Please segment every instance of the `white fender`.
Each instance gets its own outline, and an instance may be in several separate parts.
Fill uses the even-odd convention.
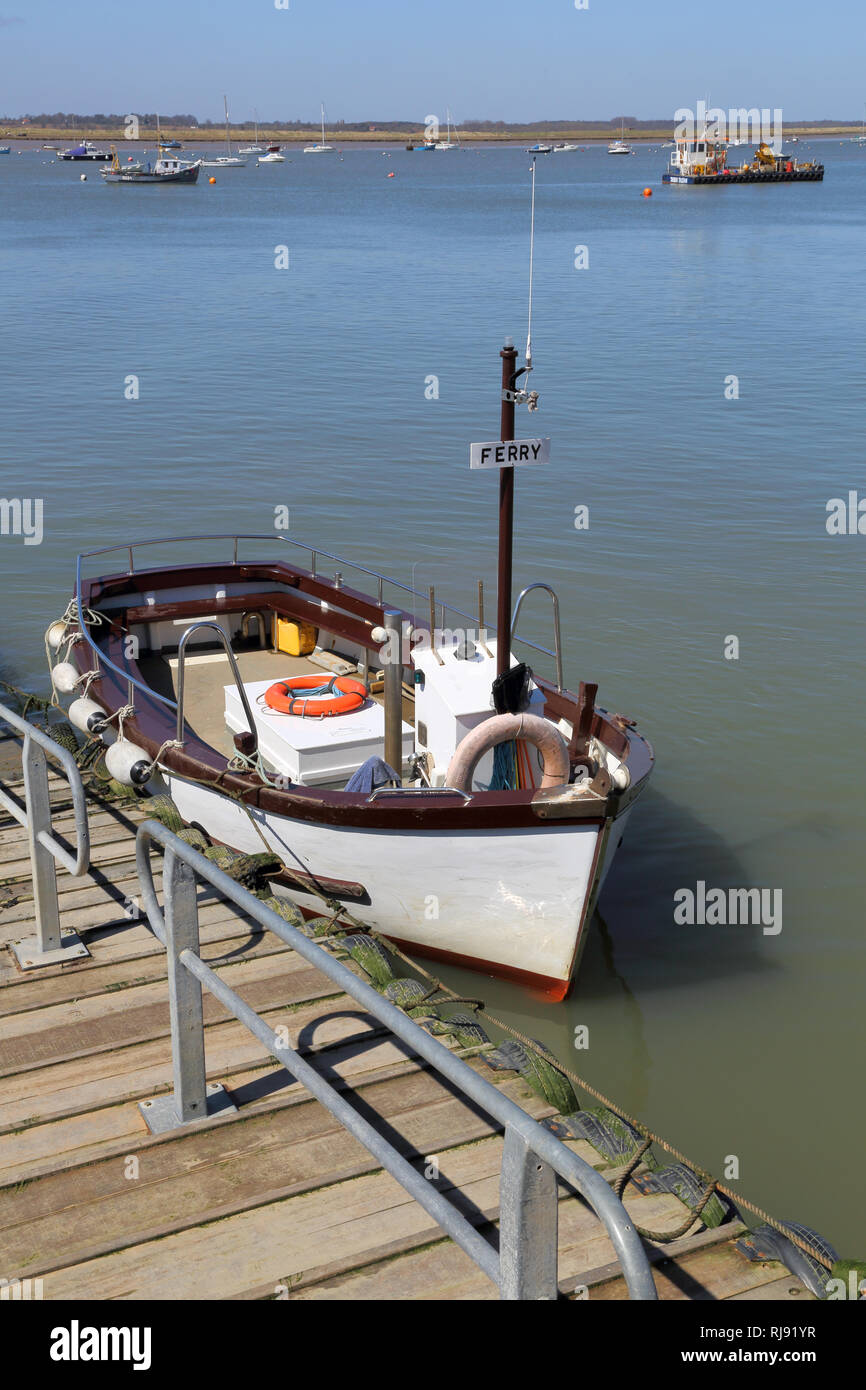
[[[151,776],[152,768],[151,760],[145,750],[124,738],[120,738],[108,748],[105,759],[107,768],[113,778],[125,785],[138,786],[145,785]]]
[[[85,697],[80,697],[71,703],[68,710],[68,716],[71,723],[85,733],[96,733],[100,731],[105,723],[106,716],[104,710],[94,701]]]
[[[78,669],[69,662],[61,662],[54,666],[51,672],[51,676],[55,689],[60,693],[71,693],[76,687],[79,677]]]
[[[498,744],[521,738],[537,747],[543,756],[543,774],[541,789],[563,786],[569,782],[570,762],[567,746],[558,728],[537,714],[498,714],[481,723],[462,740],[451,759],[446,776],[446,786],[470,792],[473,773],[482,756]]]

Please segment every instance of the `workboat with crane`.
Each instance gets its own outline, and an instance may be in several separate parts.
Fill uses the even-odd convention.
[[[344,916],[352,927],[372,929],[405,951],[523,983],[553,1001],[569,993],[598,896],[653,765],[653,750],[631,719],[598,706],[595,682],[566,689],[557,595],[546,582],[527,585],[512,608],[512,534],[516,467],[545,462],[550,441],[514,439],[516,406],[537,407],[538,395],[521,380],[532,370],[531,311],[525,365],[509,339],[500,352],[500,440],[471,446],[472,486],[484,487],[486,469],[498,469],[500,526],[496,628],[486,628],[482,582],[473,614],[295,537],[226,536],[129,542],[79,555],[73,601],[47,635],[54,688],[74,726],[104,744],[107,773],[143,795],[168,793],[181,820],[212,844],[245,855],[270,853],[272,888],[308,918]],[[517,631],[529,596],[553,603],[553,650]],[[532,661],[553,660],[553,674],[542,675],[517,657],[528,646]],[[147,564],[145,554],[152,546],[170,547],[170,563]],[[201,558],[205,541],[219,556]]]
[[[670,156],[669,168],[663,175],[662,183],[685,185],[719,185],[753,183],[823,181],[824,166],[814,161],[797,162],[791,155],[776,154],[766,142],[759,143],[752,158],[738,167],[729,167],[727,162],[728,144],[707,126],[697,138],[689,136],[677,139]]]

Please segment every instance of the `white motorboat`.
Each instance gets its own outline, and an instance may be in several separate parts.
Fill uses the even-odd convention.
[[[80,161],[109,162],[112,157],[110,153],[100,149],[91,142],[85,139],[80,145],[68,149],[59,154],[59,158],[64,161]]]

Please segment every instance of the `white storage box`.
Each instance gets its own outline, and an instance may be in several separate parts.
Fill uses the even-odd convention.
[[[270,710],[260,698],[273,682],[264,680],[245,684],[244,689],[252,711],[262,756],[269,765],[295,782],[308,786],[323,785],[343,786],[357,768],[372,756],[384,757],[385,720],[383,707],[372,699],[356,712],[317,719],[300,717]],[[247,724],[237,687],[233,684],[225,687],[225,723],[233,733],[246,731]],[[404,761],[414,752],[414,730],[403,722],[402,750]]]
[[[449,641],[440,643],[436,652],[420,647],[413,651],[414,668],[422,673],[423,680],[415,685],[415,710],[419,749],[432,753],[435,767],[434,784],[440,785],[456,748],[471,730],[494,714],[492,687],[496,674],[496,639],[488,639],[489,656],[478,642],[472,657],[466,661],[457,655],[460,643],[453,634]],[[493,775],[493,753],[489,752],[480,760],[473,778],[473,789],[486,790]],[[530,712],[543,716],[545,704],[544,694],[533,683],[530,694]],[[512,666],[518,660],[512,654]]]

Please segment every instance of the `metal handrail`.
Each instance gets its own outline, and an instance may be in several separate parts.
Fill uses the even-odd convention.
[[[174,1095],[143,1103],[151,1109],[168,1102],[171,1112],[161,1130],[204,1118],[208,1110],[201,989],[202,984],[265,1046],[269,1053],[362,1143],[494,1282],[505,1299],[557,1299],[557,1199],[555,1173],[587,1201],[604,1225],[618,1257],[632,1298],[651,1301],[657,1297],[647,1255],[628,1212],[602,1175],[372,987],[163,825],[149,819],[138,828],[136,854],[142,900],[154,933],[167,948],[174,1080]],[[500,1186],[500,1245],[499,1254],[449,1201],[305,1059],[270,1027],[200,959],[196,880],[203,880],[318,969],[505,1130]],[[150,854],[152,841],[163,847],[164,917],[156,896]]]
[[[257,533],[241,534],[226,533],[207,536],[185,536],[145,539],[109,547],[96,548],[79,554],[76,561],[76,601],[79,629],[100,663],[122,678],[127,683],[172,709],[177,710],[177,703],[169,697],[153,689],[108,659],[91,636],[84,618],[81,577],[83,561],[95,556],[127,551],[129,563],[128,575],[144,572],[134,570],[134,551],[139,547],[228,540],[233,543],[233,564],[238,564],[238,542],[244,540],[276,541],[311,552],[311,573],[315,576],[317,558],[322,557],[377,580],[377,602],[383,603],[383,586],[387,584],[406,594],[427,601],[428,595],[391,577],[284,535],[269,535]],[[556,658],[557,653],[528,639],[517,636],[512,632],[511,639],[545,656]],[[476,622],[477,616],[442,602],[439,607],[444,615],[447,611],[469,622]],[[497,629],[492,623],[486,627],[495,634]],[[558,687],[562,689],[561,674]]]
[[[6,706],[0,703],[0,719],[23,736],[22,753],[22,772],[25,796],[24,805],[0,780],[0,804],[28,833],[36,929],[36,936],[14,944],[14,950],[25,967],[53,963],[58,959],[89,954],[75,933],[61,934],[55,863],[60,863],[76,878],[87,872],[90,862],[90,842],[86,801],[79,768],[71,752],[57,743],[46,733]],[[58,761],[69,784],[72,797],[75,834],[75,856],[52,835],[52,812],[48,780],[47,755]]]
[[[436,787],[392,787],[385,785],[374,789],[367,798],[368,803],[373,801],[383,796],[391,796],[400,797],[408,795],[421,797],[442,796],[446,795],[455,796],[462,796],[465,805],[472,801],[472,796],[463,789],[448,786]]]
[[[540,589],[549,593],[552,599],[554,615],[555,655],[558,691],[563,691],[563,670],[561,650],[561,639],[558,596],[550,585],[542,582],[536,582],[525,587],[520,594],[515,605],[512,617],[510,634],[512,643],[516,639],[515,631],[520,610],[524,599],[531,591]]]
[[[258,753],[258,733],[237,663],[226,634],[217,623],[205,620],[193,624],[184,631],[178,645],[177,710],[176,741],[183,743],[184,713],[184,674],[187,641],[193,633],[205,628],[215,631],[218,635],[227,655],[249,728],[255,742],[252,754]]]
[[[34,745],[60,762],[72,792],[76,840],[76,853],[74,858],[55,838],[46,827],[34,828],[35,839],[72,875],[78,877],[87,871],[90,860],[89,831],[85,796],[79,769],[71,752],[54,741],[50,736],[4,705],[0,703],[0,719],[23,734],[22,767],[26,794],[29,781],[29,771],[38,761],[32,751]],[[29,828],[28,812],[14,796],[10,796],[0,780],[0,803],[20,825]],[[49,813],[48,826],[52,822]]]

